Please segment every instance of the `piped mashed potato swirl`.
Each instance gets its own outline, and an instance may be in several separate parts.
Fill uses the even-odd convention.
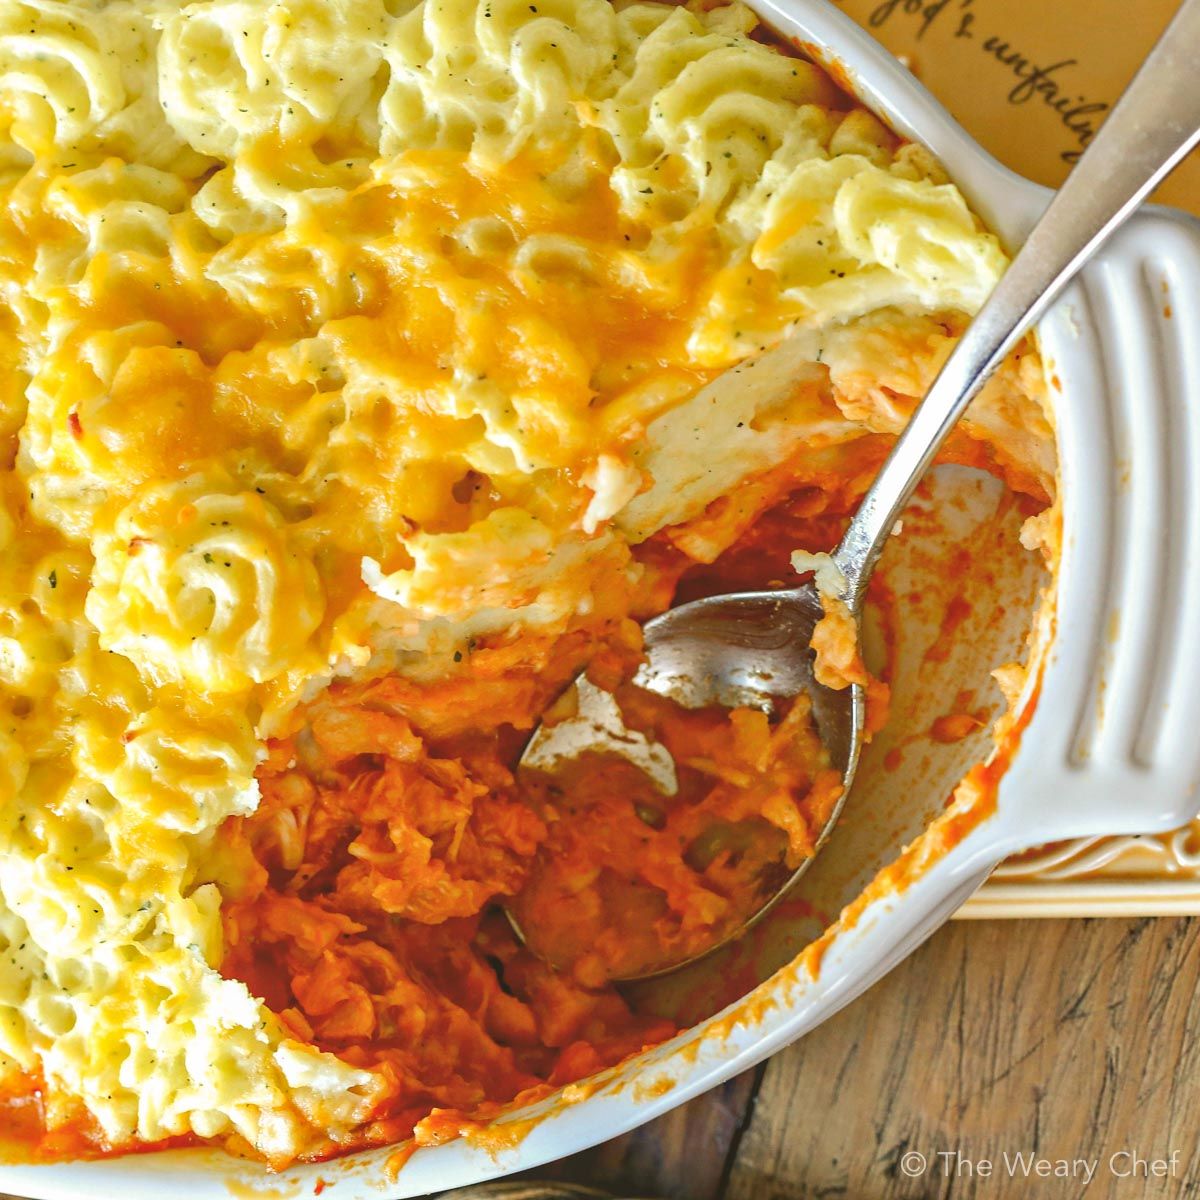
[[[823,477],[867,433],[894,433],[1006,263],[1003,252],[929,156],[847,101],[818,68],[756,39],[749,9],[585,0],[9,0],[0,14],[0,1077],[42,1080],[50,1124],[84,1115],[110,1147],[185,1135],[227,1138],[277,1162],[353,1144],[392,1081],[369,1064],[321,1050],[241,981],[223,976],[222,906],[242,893],[254,865],[226,830],[257,811],[268,739],[296,734],[306,704],[345,681],[447,678],[485,640],[614,629],[656,589],[637,547],[658,536],[698,561],[710,561],[791,481]],[[1044,499],[1053,489],[1053,449],[1035,354],[1003,368],[964,424],[963,444]],[[788,380],[727,401],[709,388],[715,376],[787,337],[796,354]]]
[[[160,684],[173,683],[199,691],[236,692],[270,680],[291,667],[320,623],[324,602],[315,566],[291,546],[280,514],[258,493],[222,493],[203,478],[153,487],[119,514],[110,537],[94,546],[96,561],[85,609],[86,618],[97,628],[101,647],[130,659],[144,677]]]

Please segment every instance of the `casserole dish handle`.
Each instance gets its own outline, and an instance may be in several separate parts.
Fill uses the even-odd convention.
[[[1040,333],[1058,426],[1063,504],[1062,553],[1055,637],[1048,653],[1036,709],[1013,767],[1002,783],[999,816],[1011,845],[1025,846],[1069,837],[1165,831],[1188,822],[1200,809],[1200,223],[1171,210],[1149,208],[1136,215],[1084,271],[1043,321]],[[1055,347],[1071,345],[1069,376],[1056,362]]]

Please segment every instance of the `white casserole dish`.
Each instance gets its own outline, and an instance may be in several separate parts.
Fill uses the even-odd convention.
[[[1042,348],[1056,388],[1064,531],[1054,636],[1041,639],[1040,698],[1021,745],[1000,786],[996,812],[904,890],[879,901],[829,946],[816,980],[784,966],[823,926],[800,905],[786,905],[744,946],[649,988],[645,1002],[682,1013],[734,978],[762,984],[750,996],[586,1087],[506,1118],[488,1144],[468,1138],[419,1152],[395,1175],[386,1149],[270,1175],[261,1165],[235,1160],[216,1150],[187,1150],[54,1166],[0,1165],[0,1190],[47,1198],[124,1196],[126,1200],[311,1195],[320,1179],[326,1200],[412,1197],[525,1169],[618,1135],[764,1059],[838,1011],[929,936],[1008,853],[1055,838],[1173,829],[1200,808],[1200,678],[1190,665],[1200,662],[1200,224],[1155,210],[1137,216],[1041,324]],[[907,612],[895,656],[893,727],[872,744],[840,828],[802,884],[802,899],[814,910],[834,915],[926,825],[964,769],[987,750],[985,736],[906,755],[901,770],[883,764],[899,728],[927,728],[941,697],[968,683],[983,687],[988,667],[1020,655],[1042,581],[1033,557],[1014,550],[1016,524],[994,555],[994,606],[962,630],[950,659],[931,668],[922,652],[940,622],[937,606]],[[983,218],[1009,243],[1018,243],[1046,199],[1044,190],[1012,174],[985,154],[894,59],[824,0],[757,0],[755,7],[779,32],[804,44],[900,132],[931,147]],[[947,516],[944,541],[983,543],[1005,517],[996,515],[997,486],[964,469],[942,468],[930,507]],[[917,591],[946,572],[936,544],[900,537],[889,569]]]

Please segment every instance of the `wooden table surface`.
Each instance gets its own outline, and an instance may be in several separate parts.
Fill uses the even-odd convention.
[[[1089,1199],[1200,1195],[1200,918],[954,922],[856,1003],[768,1063],[630,1135],[531,1174],[530,1178],[575,1180],[607,1188],[623,1196],[657,1196],[693,1200],[954,1200],[1084,1196]]]

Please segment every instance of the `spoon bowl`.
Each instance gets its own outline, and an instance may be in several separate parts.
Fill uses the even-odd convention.
[[[773,713],[781,700],[807,692],[812,699],[814,717],[833,766],[842,774],[847,787],[856,764],[864,717],[863,690],[856,685],[839,691],[818,683],[813,674],[812,635],[824,612],[815,587],[811,583],[795,589],[724,594],[696,600],[663,613],[644,625],[645,660],[633,680],[634,685],[672,700],[688,709],[710,706],[759,708]]]
[[[726,594],[699,599],[670,610],[644,624],[643,661],[631,685],[668,699],[683,708],[755,708],[777,718],[784,707],[803,693],[811,699],[813,720],[830,764],[841,776],[842,792],[815,834],[812,853],[792,867],[786,862],[786,842],[776,827],[764,821],[742,822],[734,831],[713,829],[719,838],[738,840],[741,852],[764,864],[754,875],[752,890],[742,898],[738,922],[713,939],[701,953],[666,963],[648,961],[615,977],[626,982],[657,977],[739,938],[770,911],[814,859],[840,815],[858,763],[865,717],[865,692],[856,684],[833,690],[814,677],[813,632],[824,611],[816,587],[809,583],[794,589]],[[540,724],[527,746],[518,769],[528,787],[531,772],[554,772],[557,761],[593,746],[614,751],[638,764],[665,791],[674,790],[675,776],[664,747],[647,745],[642,735],[625,728],[615,700],[582,676],[574,684],[566,707],[576,714],[571,724],[574,737],[563,737],[563,724]],[[528,940],[521,919],[510,910],[509,919],[521,940]]]

